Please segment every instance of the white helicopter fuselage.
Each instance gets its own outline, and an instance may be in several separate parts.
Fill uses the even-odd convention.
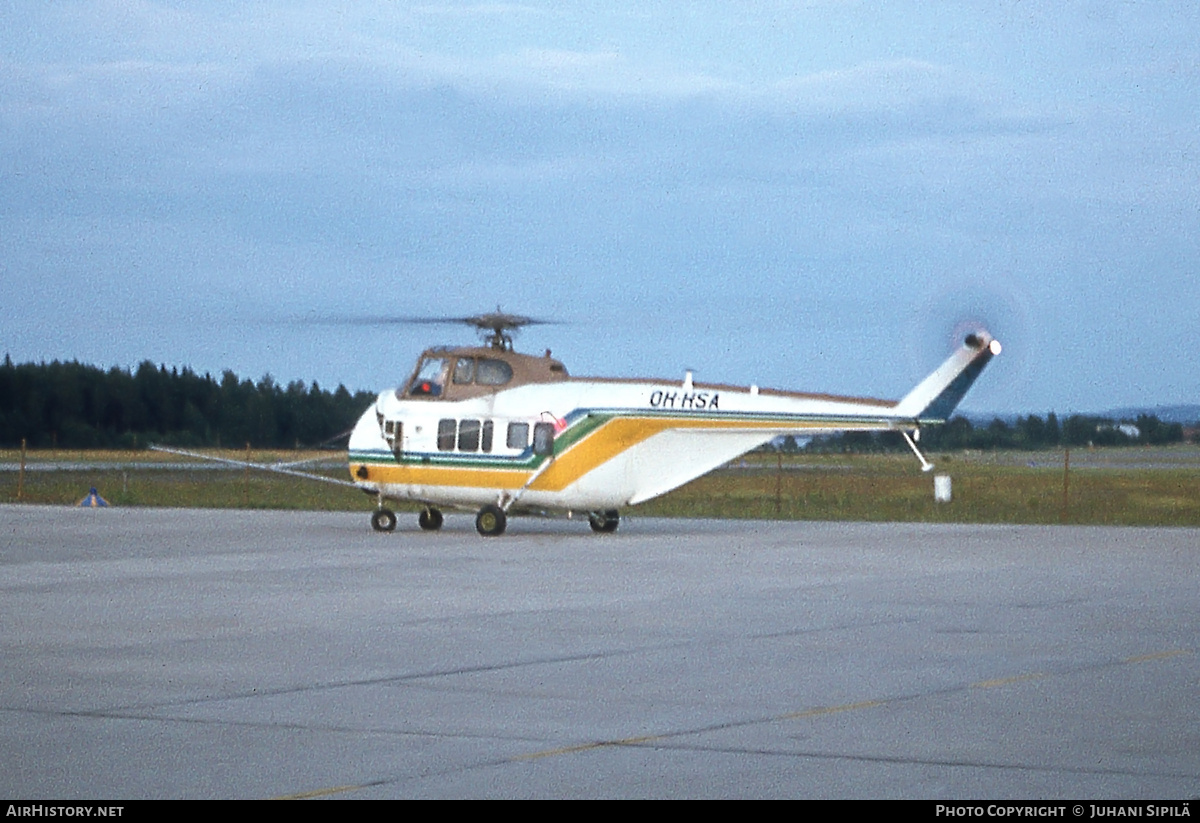
[[[408,384],[380,394],[352,431],[349,447],[349,471],[355,484],[383,500],[415,501],[428,506],[474,508],[493,505],[506,512],[539,511],[600,512],[634,505],[668,492],[783,434],[806,435],[844,431],[915,431],[925,423],[943,422],[999,345],[985,331],[974,334],[936,371],[899,402],[696,383],[689,373],[682,381],[570,378],[559,361],[486,348],[432,349],[424,354]]]

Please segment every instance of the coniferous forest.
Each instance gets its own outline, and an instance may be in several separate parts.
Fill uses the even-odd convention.
[[[349,429],[376,396],[369,392],[352,393],[340,384],[334,392],[298,381],[280,386],[268,374],[256,383],[225,370],[219,380],[210,375],[144,362],[133,371],[116,367],[106,370],[76,362],[14,364],[7,355],[0,369],[0,447],[18,447],[24,438],[30,448],[143,448],[151,442],[184,446],[282,448],[315,447],[330,443]]]

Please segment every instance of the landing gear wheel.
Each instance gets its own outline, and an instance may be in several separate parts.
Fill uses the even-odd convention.
[[[603,512],[594,512],[589,514],[589,523],[593,531],[599,533],[610,533],[615,532],[619,524],[619,514],[617,510],[608,510]]]
[[[371,515],[371,524],[374,530],[380,532],[391,532],[396,528],[397,520],[395,513],[386,508],[379,508]]]
[[[496,505],[484,505],[477,515],[476,520],[476,528],[480,535],[487,536],[498,536],[503,534],[506,528],[506,513]]]
[[[443,526],[443,514],[436,508],[431,507],[421,510],[418,521],[421,529],[427,531],[437,531]]]

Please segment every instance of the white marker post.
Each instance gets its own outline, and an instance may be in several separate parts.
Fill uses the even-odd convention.
[[[934,492],[935,502],[940,503],[949,503],[952,499],[952,488],[951,477],[947,475],[936,475],[934,478]]]

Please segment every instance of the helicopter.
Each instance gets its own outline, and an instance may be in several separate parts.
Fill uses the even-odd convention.
[[[384,391],[362,415],[349,436],[348,462],[351,483],[377,499],[370,523],[377,532],[392,532],[398,524],[391,502],[410,501],[422,506],[417,520],[421,529],[434,532],[443,526],[443,509],[474,510],[476,530],[485,537],[503,535],[509,517],[521,515],[585,515],[596,533],[611,533],[619,527],[621,509],[658,497],[781,435],[810,435],[852,431],[899,431],[927,472],[933,468],[917,446],[921,426],[944,423],[991,358],[1001,352],[1001,344],[983,328],[970,332],[944,363],[897,402],[695,381],[690,370],[677,380],[573,377],[559,359],[515,352],[512,335],[525,326],[545,322],[498,310],[494,313],[421,322],[460,322],[475,327],[484,337],[480,346],[429,348],[420,355],[408,379],[395,389]]]
[[[548,349],[542,357],[515,352],[512,336],[523,327],[547,322],[498,311],[469,317],[372,319],[377,323],[463,323],[473,327],[483,336],[482,346],[426,348],[405,383],[381,393],[349,432],[348,481],[297,469],[304,461],[266,465],[152,445],[155,450],[358,488],[376,498],[370,524],[378,532],[393,532],[398,525],[392,502],[418,503],[418,526],[436,532],[444,523],[443,509],[474,511],[477,533],[487,537],[503,535],[510,515],[585,515],[595,533],[613,533],[619,526],[621,509],[656,498],[784,434],[807,436],[854,431],[899,431],[926,473],[934,468],[917,446],[922,426],[944,424],[989,361],[1001,352],[1001,344],[984,328],[973,330],[941,365],[898,401],[697,382],[689,369],[681,380],[573,377]]]

